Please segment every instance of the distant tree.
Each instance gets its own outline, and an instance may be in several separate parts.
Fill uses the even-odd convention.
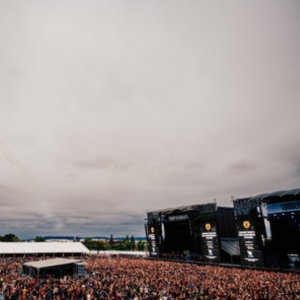
[[[123,243],[118,243],[115,245],[114,246],[114,250],[119,250],[120,251],[127,250],[124,243],[122,242]]]
[[[140,251],[145,251],[145,248],[148,249],[148,242],[144,241],[139,241],[137,244],[137,250]]]
[[[92,238],[86,238],[83,242],[84,245],[90,250],[95,250],[99,251],[100,250],[107,250],[108,247],[107,246],[105,242],[101,240],[92,240]]]
[[[89,250],[93,250],[93,242],[91,238],[86,238],[83,242],[84,246],[86,246]]]
[[[124,248],[121,250],[131,250],[131,244],[129,240],[128,235],[127,235],[122,242],[122,246],[123,244],[122,248]]]
[[[139,241],[137,244],[137,249],[138,251],[142,251],[142,241]]]
[[[133,235],[131,237],[131,243],[134,244],[135,243],[135,239]]]
[[[131,237],[131,243],[130,241],[131,246],[131,250],[135,250],[136,248],[135,240],[133,234]]]
[[[110,249],[113,247],[114,241],[113,234],[110,235],[109,245]]]
[[[0,242],[4,241],[3,240],[3,236],[0,236]]]
[[[14,234],[11,233],[4,235],[2,242],[21,242],[21,240]]]
[[[41,236],[36,236],[35,240],[33,241],[38,242],[45,242],[45,239]]]
[[[94,250],[98,250],[96,251],[103,250],[107,250],[107,246],[105,242],[101,240],[97,240],[99,241],[94,241]]]

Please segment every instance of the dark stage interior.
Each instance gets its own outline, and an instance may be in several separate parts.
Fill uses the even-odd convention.
[[[299,267],[300,243],[300,212],[286,212],[284,213],[278,213],[270,215],[269,216],[272,238],[271,244],[269,248],[269,251],[276,255],[279,264],[287,266],[289,264],[294,265],[294,267]],[[295,257],[295,259],[291,260],[290,257]]]
[[[166,253],[183,253],[184,250],[188,250],[193,251],[193,244],[192,239],[190,233],[190,226],[188,221],[182,221],[178,222],[175,222],[165,223],[165,238],[163,244],[163,252]]]

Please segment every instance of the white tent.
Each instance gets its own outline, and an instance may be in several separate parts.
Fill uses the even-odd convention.
[[[148,257],[148,252],[142,251],[128,251],[110,250],[101,250],[99,251],[94,250],[90,251],[90,254],[108,255],[124,255],[133,256],[144,257]]]
[[[80,260],[70,259],[58,258],[54,258],[56,259],[51,259],[43,260],[32,262],[28,262],[23,264],[24,266],[33,267],[39,269],[43,268],[47,268],[55,266],[60,266],[68,264],[82,263],[82,261]]]
[[[75,259],[55,258],[53,259],[49,259],[31,262],[27,262],[23,264],[23,273],[30,276],[45,277],[49,274],[56,277],[62,277],[67,274],[70,275],[84,275],[84,264],[81,260]]]
[[[44,242],[0,242],[0,255],[4,255],[7,254],[11,255],[16,254],[50,254],[61,253],[82,254],[86,254],[90,252],[81,242],[70,242],[66,243],[58,242],[50,242],[52,243]]]

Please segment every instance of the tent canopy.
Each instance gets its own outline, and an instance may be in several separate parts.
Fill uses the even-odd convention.
[[[80,242],[0,242],[0,254],[43,254],[49,253],[53,254],[58,253],[89,253],[89,250]]]
[[[61,266],[65,265],[78,263],[82,262],[81,260],[69,259],[60,258],[56,258],[54,259],[50,259],[32,262],[30,262],[24,263],[24,265],[29,267],[33,267],[37,269],[53,267],[57,266]]]

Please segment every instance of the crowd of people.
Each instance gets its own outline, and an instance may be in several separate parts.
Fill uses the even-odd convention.
[[[0,258],[0,299],[23,300],[48,300],[53,299],[62,300],[127,299],[137,300],[142,299],[160,299],[164,300],[195,299],[289,299],[300,299],[300,273],[273,272],[249,269],[227,268],[226,267],[167,261],[152,260],[139,258],[131,258],[116,256],[104,256],[94,255],[81,258],[85,263],[86,275],[79,278],[68,276],[61,278],[36,278],[24,275],[20,272],[23,263],[34,258]]]

